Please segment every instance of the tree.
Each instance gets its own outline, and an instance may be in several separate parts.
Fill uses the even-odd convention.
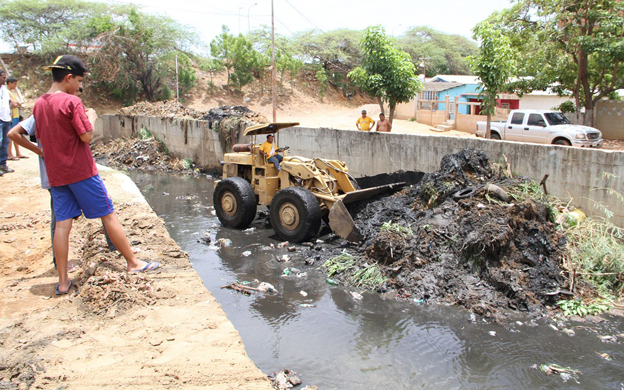
[[[488,22],[482,22],[473,29],[474,34],[473,37],[480,42],[479,55],[469,58],[468,60],[475,75],[479,77],[481,89],[478,97],[482,100],[481,104],[482,110],[487,114],[487,124],[485,138],[491,138],[491,116],[495,114],[495,110],[497,105],[498,94],[506,90],[506,86],[516,67],[515,55],[511,47],[510,39],[494,28]]]
[[[0,35],[8,42],[18,45],[26,43],[32,44],[35,50],[44,50],[48,52],[63,50],[67,51],[70,44],[79,44],[92,39],[109,27],[111,23],[105,23],[128,11],[128,7],[77,0],[14,0],[2,2],[0,6]]]
[[[263,57],[258,51],[254,49],[251,41],[247,39],[242,35],[236,36],[229,34],[229,28],[223,24],[221,34],[214,38],[210,45],[211,49],[211,54],[216,60],[220,62],[227,72],[227,86],[229,87],[232,81],[234,82],[236,89],[240,90],[245,85],[252,81],[254,72],[259,73],[264,66],[264,61]]]
[[[184,50],[187,43],[191,43],[194,35],[172,19],[165,17],[143,14],[132,8],[124,20],[117,23],[115,28],[97,37],[101,47],[94,55],[90,62],[91,69],[96,80],[111,84],[115,88],[121,88],[120,95],[132,100],[134,96],[130,96],[126,94],[137,90],[134,86],[137,82],[146,98],[151,101],[161,98],[168,98],[158,94],[164,85],[163,78],[175,80],[175,72],[166,72],[167,67],[162,63],[168,61],[166,55],[172,52]]]
[[[510,37],[514,46],[522,55],[524,59],[519,70],[519,76],[529,76],[511,86],[519,93],[550,88],[560,93],[569,93],[573,95],[578,114],[581,107],[585,108],[584,124],[592,126],[594,108],[597,101],[608,96],[618,89],[624,88],[624,2],[613,0],[517,0],[512,8],[499,13],[495,13],[487,20],[497,29]]]
[[[384,112],[383,103],[388,103],[390,110],[389,121],[393,121],[396,104],[410,101],[420,89],[420,84],[415,75],[415,68],[408,54],[394,47],[392,41],[386,36],[385,31],[380,25],[366,28],[360,43],[362,53],[362,65],[349,73],[348,77],[368,94],[377,98],[382,112]]]
[[[429,73],[429,77],[439,74],[470,74],[471,70],[466,60],[466,57],[476,55],[478,50],[476,43],[462,36],[447,34],[428,27],[411,27],[407,31],[398,41],[401,49],[409,54],[417,67],[425,58],[426,69]]]

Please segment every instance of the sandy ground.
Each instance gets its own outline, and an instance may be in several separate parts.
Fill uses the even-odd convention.
[[[70,262],[78,267],[70,275],[76,286],[67,296],[56,296],[53,291],[58,278],[52,264],[49,236],[49,194],[40,188],[37,159],[27,151],[30,158],[8,163],[16,172],[0,177],[0,343],[0,389],[81,389],[121,388],[144,389],[271,389],[268,379],[247,356],[238,333],[190,265],[188,257],[168,235],[163,223],[146,203],[132,182],[124,174],[108,169],[100,169],[127,235],[141,258],[161,261],[162,270],[147,274],[127,274],[124,270],[125,260],[105,247],[100,222],[80,219],[74,223],[71,239]],[[113,295],[119,299],[105,301]],[[133,281],[132,285],[124,284],[125,280]]]

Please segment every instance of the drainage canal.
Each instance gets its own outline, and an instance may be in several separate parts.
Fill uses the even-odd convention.
[[[212,209],[212,181],[202,178],[131,172],[131,176],[157,214],[164,219],[170,235],[190,256],[190,260],[206,286],[215,296],[242,337],[248,354],[263,372],[270,373],[285,368],[299,372],[304,385],[315,385],[322,389],[440,389],[559,388],[574,389],[602,388],[621,389],[624,385],[624,348],[621,342],[602,342],[600,335],[619,335],[624,341],[624,324],[620,318],[610,318],[611,322],[595,323],[554,322],[550,320],[535,321],[520,317],[503,326],[486,321],[461,308],[402,301],[327,283],[324,272],[318,269],[325,259],[321,249],[314,265],[306,265],[303,258],[283,247],[271,229],[256,221],[247,232],[222,228]],[[238,281],[257,281],[271,283],[279,293],[246,295],[220,287]],[[541,364],[555,364],[580,371],[583,375],[546,375],[538,369]],[[218,250],[216,244],[220,238],[224,246]],[[205,243],[204,236],[210,237],[210,244]]]

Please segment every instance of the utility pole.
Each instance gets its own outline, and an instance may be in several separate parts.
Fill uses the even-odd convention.
[[[275,53],[274,30],[274,2],[275,1],[271,0],[271,4],[272,26],[272,81],[272,96],[273,122],[277,122],[276,115],[276,76]]]

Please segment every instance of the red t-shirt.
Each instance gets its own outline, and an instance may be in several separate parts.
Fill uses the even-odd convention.
[[[85,109],[79,97],[65,93],[59,92],[52,94],[44,94],[36,102],[33,110],[36,126],[36,137],[40,140],[43,151],[45,164],[49,180],[50,186],[55,187],[75,183],[94,176],[98,173],[89,144],[82,142],[79,136],[93,129],[86,115]]]

